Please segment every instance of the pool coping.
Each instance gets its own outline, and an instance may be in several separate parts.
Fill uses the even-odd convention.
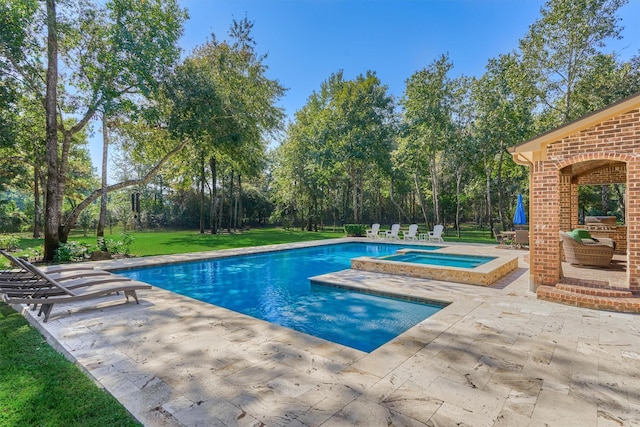
[[[528,289],[528,266],[523,260],[525,252],[518,252],[520,267],[490,288],[351,270],[335,273],[334,280],[386,291],[401,289],[408,294],[452,302],[447,307],[371,353],[365,353],[156,288],[140,293],[141,305],[122,303],[122,297],[107,298],[103,303],[75,304],[56,309],[45,325],[28,309],[22,313],[51,343],[116,398],[145,426],[252,425],[324,426],[359,425],[365,426],[408,425],[532,425],[552,421],[564,425],[596,425],[598,420],[630,426],[639,421],[640,399],[623,391],[640,387],[640,366],[629,364],[640,358],[640,342],[628,331],[640,329],[640,317],[568,307],[537,300]],[[211,258],[210,253],[194,255],[103,261],[92,263],[107,270]],[[481,253],[497,251],[489,245],[447,244],[446,251],[471,250]],[[594,386],[576,387],[576,381],[588,381],[595,374]],[[285,249],[309,244],[277,245]],[[609,367],[620,366],[624,360],[626,368],[613,371]],[[252,253],[255,247],[237,252]],[[330,243],[354,241],[344,238]]]

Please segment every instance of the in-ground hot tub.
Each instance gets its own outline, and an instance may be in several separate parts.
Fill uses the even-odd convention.
[[[377,258],[367,257],[362,257],[351,259],[351,269],[422,278],[485,286],[489,286],[518,267],[518,257],[512,256],[499,256],[493,257],[461,254],[441,253],[411,249],[407,250],[403,249],[392,255]]]

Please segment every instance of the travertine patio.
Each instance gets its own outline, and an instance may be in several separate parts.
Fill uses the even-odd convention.
[[[334,274],[332,280],[366,288],[452,302],[450,305],[389,343],[368,354],[159,289],[140,293],[141,305],[123,304],[121,295],[98,305],[55,307],[48,323],[44,324],[25,311],[28,319],[57,347],[111,393],[145,426],[320,426],[456,425],[479,426],[640,426],[640,316],[583,309],[538,300],[529,289],[528,265],[522,260],[527,251],[514,251],[520,258],[519,268],[490,288],[349,270]],[[108,261],[95,264],[108,269],[209,256],[214,253]],[[447,250],[500,255],[505,251],[485,245],[453,245]],[[222,251],[240,253],[247,250]]]

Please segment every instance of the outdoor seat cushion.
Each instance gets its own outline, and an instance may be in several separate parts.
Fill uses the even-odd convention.
[[[594,239],[593,239],[588,231],[584,229],[575,229],[567,233],[568,235],[574,239],[579,242],[582,242],[583,239],[587,239],[596,240]]]
[[[616,247],[616,243],[614,240],[607,238],[598,238],[592,237],[588,231],[584,229],[575,229],[567,233],[565,233],[578,242],[583,244],[592,245],[606,245],[612,247],[614,250]]]

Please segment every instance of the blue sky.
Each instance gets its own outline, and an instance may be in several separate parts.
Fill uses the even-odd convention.
[[[343,69],[348,80],[368,70],[375,71],[383,84],[387,85],[391,94],[399,98],[403,93],[405,82],[413,73],[427,66],[443,53],[448,53],[454,66],[451,75],[481,76],[488,60],[515,49],[531,24],[539,18],[543,0],[219,0],[181,0],[181,5],[187,8],[190,16],[180,43],[186,56],[195,46],[205,43],[213,31],[218,39],[225,39],[232,20],[246,17],[254,23],[253,34],[259,54],[267,54],[268,76],[289,89],[280,104],[290,118],[304,105],[312,92],[333,73]],[[612,42],[610,48],[618,51],[624,60],[640,52],[640,0],[632,0],[618,11],[624,25],[623,40]],[[94,166],[100,166],[101,150],[101,136],[97,131],[89,144]]]

